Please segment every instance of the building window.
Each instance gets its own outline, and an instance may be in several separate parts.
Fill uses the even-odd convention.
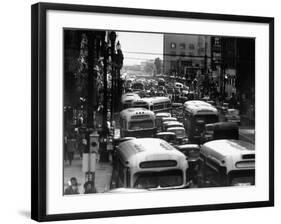
[[[215,41],[214,45],[220,45],[220,38],[216,37],[215,36]]]
[[[182,43],[179,45],[180,49],[185,49],[186,47],[185,43]]]
[[[195,48],[194,44],[189,44],[189,48],[190,50],[194,50]]]
[[[171,48],[174,49],[176,48],[176,43],[172,42],[174,43],[171,43]]]

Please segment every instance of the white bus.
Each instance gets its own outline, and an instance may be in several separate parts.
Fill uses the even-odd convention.
[[[134,93],[124,93],[121,97],[121,101],[122,107],[123,109],[130,108],[133,101],[136,100],[141,99],[141,98],[138,94]]]
[[[163,112],[167,112],[171,113],[172,108],[171,104],[171,100],[167,97],[146,97],[138,100],[133,101],[132,103],[132,107],[138,108],[139,107],[148,109],[156,113]]]
[[[120,136],[121,138],[126,137],[154,137],[156,133],[157,130],[155,122],[155,116],[154,112],[151,111],[144,108],[127,108],[129,109],[122,110],[120,113]]]
[[[186,156],[162,139],[152,138],[144,138],[140,139],[130,140],[120,144],[117,150],[117,164],[113,178],[113,186],[120,188],[124,187],[128,188],[147,189],[175,189],[187,187],[187,178],[188,162]]]
[[[206,143],[202,146],[200,150],[200,155],[201,165],[200,171],[202,179],[201,183],[201,187],[230,186],[236,186],[255,185],[255,154],[254,145],[250,143],[244,141],[238,140],[215,140]]]
[[[218,116],[218,112],[216,108],[210,104],[203,101],[196,100],[192,100],[184,103],[183,110],[183,114],[184,126],[187,132],[188,136],[188,138],[192,141],[194,140],[201,141],[205,126],[205,124],[209,124],[218,122],[219,118]]]

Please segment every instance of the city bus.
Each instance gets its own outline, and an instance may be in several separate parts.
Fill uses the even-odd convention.
[[[141,98],[138,94],[134,93],[126,93],[122,95],[121,98],[122,109],[130,108],[133,101],[136,100],[141,99]]]
[[[178,189],[187,187],[187,180],[188,162],[186,156],[162,139],[152,138],[144,138],[140,139],[130,140],[119,144],[117,151],[117,167],[113,174],[112,185],[118,188],[130,188],[155,190],[160,189]]]
[[[155,115],[153,111],[148,110],[144,108],[127,108],[129,109],[122,110],[120,113],[120,136],[121,138],[128,137],[154,137],[156,133],[157,130],[155,122]]]
[[[184,103],[183,110],[183,121],[186,132],[187,130],[188,138],[192,141],[201,141],[202,137],[205,127],[206,124],[209,124],[218,122],[219,118],[217,109],[213,106],[203,101],[195,100],[191,100],[193,101],[188,101]]]
[[[132,107],[139,107],[148,109],[154,112],[154,113],[165,112],[171,113],[172,108],[171,103],[171,99],[170,101],[169,97],[146,97],[138,100],[134,100],[132,103]]]
[[[254,145],[250,143],[244,141],[238,140],[215,140],[203,144],[200,150],[200,160],[201,164],[199,173],[202,178],[198,183],[200,183],[200,187],[208,187],[231,186],[246,186],[255,184],[255,154]]]

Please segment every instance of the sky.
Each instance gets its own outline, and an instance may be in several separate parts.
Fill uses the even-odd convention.
[[[121,47],[124,57],[124,65],[131,65],[140,64],[140,62],[145,61],[150,59],[154,59],[158,57],[163,60],[163,34],[146,33],[136,32],[117,32],[117,42],[119,39],[121,46]]]

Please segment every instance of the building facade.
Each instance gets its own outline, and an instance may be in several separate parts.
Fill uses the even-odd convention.
[[[210,58],[211,54],[211,46],[210,42],[211,40],[210,36],[178,34],[164,34],[164,45],[163,49],[164,53],[163,58],[163,66],[164,74],[167,75],[179,77],[183,77],[187,79],[192,79],[199,75],[207,72],[211,67],[211,62]]]

